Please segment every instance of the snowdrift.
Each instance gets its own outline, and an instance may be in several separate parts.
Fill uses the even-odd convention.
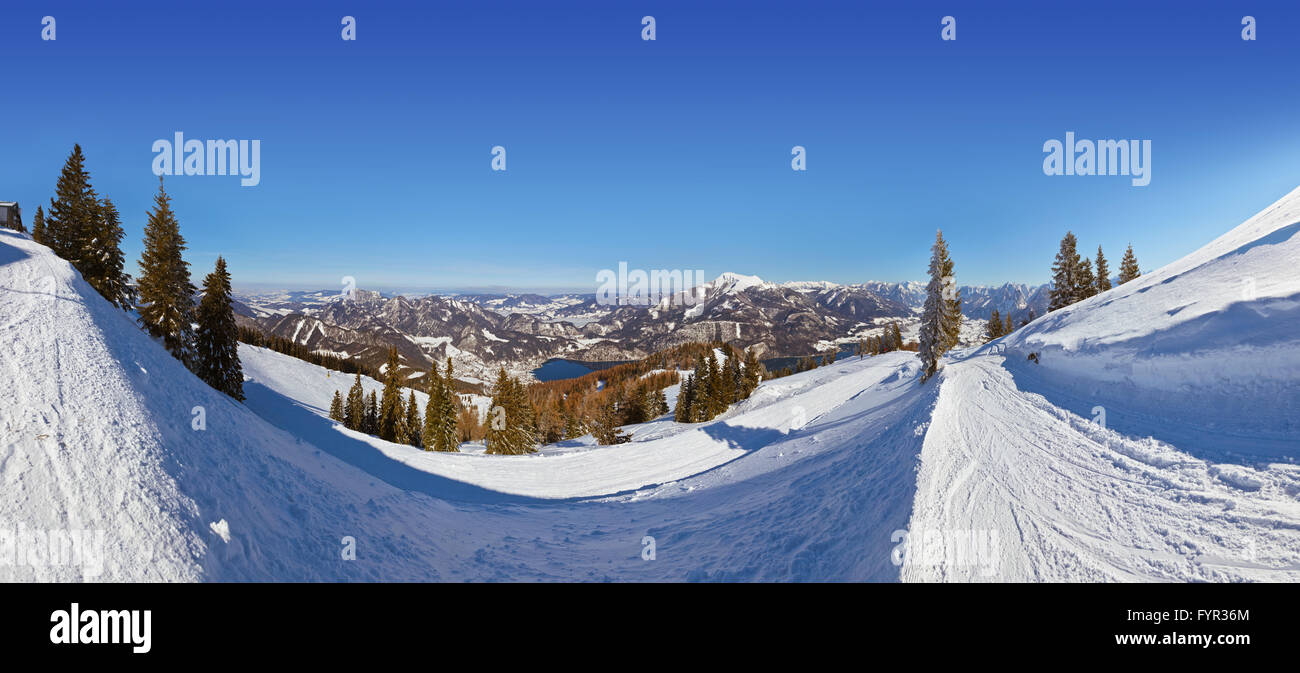
[[[1094,297],[1048,314],[981,351],[1006,350],[1010,367],[1025,386],[1039,391],[1060,405],[1090,416],[1095,407],[1104,407],[1109,426],[1161,437],[1201,456],[1300,457],[1300,277],[1300,192],[1298,188],[1250,219],[1186,257]],[[1027,363],[1028,353],[1039,353],[1040,366]]]
[[[242,405],[209,388],[146,336],[125,313],[110,306],[64,261],[25,235],[0,229],[0,366],[7,383],[0,387],[0,533],[11,546],[0,560],[0,581],[163,581],[423,577],[430,550],[400,544],[407,494],[336,461],[258,418]],[[382,566],[341,562],[340,539],[363,532],[373,543],[395,547]],[[74,539],[82,540],[84,549],[58,548]]]

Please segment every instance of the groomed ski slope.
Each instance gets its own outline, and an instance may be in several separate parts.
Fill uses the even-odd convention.
[[[768,383],[712,423],[687,425],[673,422],[669,415],[655,421],[623,428],[634,437],[631,443],[605,447],[597,446],[591,436],[541,447],[537,454],[518,456],[485,456],[482,443],[462,445],[461,453],[441,453],[393,443],[331,424],[325,418],[335,388],[345,396],[353,378],[266,349],[240,344],[249,408],[301,437],[310,434],[315,444],[346,460],[359,442],[392,460],[415,469],[495,491],[538,498],[573,498],[607,495],[679,480],[730,462],[794,430],[896,374],[893,368],[877,366],[860,372],[865,363],[846,369],[847,363]],[[382,391],[382,383],[362,376],[365,392]],[[676,395],[676,386],[666,394],[671,404]],[[417,392],[417,399],[423,407],[428,396]]]
[[[916,359],[908,352],[847,361],[762,384],[752,398],[711,423],[686,426],[660,421],[633,427],[633,443],[599,448],[584,440],[546,448],[539,456],[430,455],[346,431],[325,418],[329,397],[352,380],[268,351],[243,348],[248,404],[238,405],[203,385],[90,288],[68,265],[23,235],[0,231],[0,365],[13,383],[1,391],[0,526],[46,529],[91,528],[106,532],[103,573],[47,565],[0,565],[0,580],[447,580],[1300,581],[1300,478],[1294,408],[1296,312],[1286,309],[1298,290],[1265,264],[1297,253],[1295,193],[1187,259],[1032,324],[995,344],[953,353],[935,381],[918,386]],[[1224,263],[1255,278],[1253,296],[1235,301],[1211,279],[1225,278]],[[1241,420],[1202,409],[1230,395],[1253,415]],[[1279,354],[1272,372],[1254,380],[1259,348]],[[341,559],[344,536],[356,539],[357,560]],[[206,430],[191,429],[194,406],[206,408]],[[972,534],[981,544],[974,555],[954,551]],[[1219,316],[1235,311],[1259,315],[1243,324]],[[1168,314],[1171,297],[1200,302]],[[901,561],[900,530],[911,531],[905,565]],[[646,535],[654,538],[654,560],[642,559]],[[1178,334],[1196,320],[1201,339]],[[1024,360],[1027,349],[1042,354],[1040,366]],[[1213,361],[1212,375],[1195,369]]]

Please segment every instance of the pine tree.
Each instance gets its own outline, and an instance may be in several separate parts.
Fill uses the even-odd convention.
[[[757,357],[753,348],[747,350],[744,362],[743,397],[748,398],[758,386],[763,377],[763,373],[762,366]]]
[[[1096,267],[1095,281],[1096,287],[1096,293],[1101,293],[1112,289],[1112,284],[1109,277],[1110,273],[1109,269],[1108,262],[1104,256],[1101,246],[1099,244],[1095,261]]]
[[[695,384],[693,375],[688,375],[681,384],[675,406],[674,415],[674,421],[681,423],[694,423],[693,408]]]
[[[355,381],[349,390],[346,400],[344,419],[344,424],[346,428],[360,432],[364,423],[365,409],[364,389],[362,385],[359,371],[355,377]]]
[[[379,407],[378,398],[376,392],[372,390],[366,398],[361,430],[363,432],[374,435],[378,433],[378,413]]]
[[[38,205],[36,213],[33,222],[32,235],[35,242],[45,245],[47,244],[46,237],[46,231],[45,220],[42,206]]]
[[[46,243],[55,253],[84,273],[85,265],[100,215],[100,203],[90,183],[90,177],[85,168],[83,151],[77,143],[66,161],[56,185],[56,195],[51,200],[49,209],[44,222]]]
[[[1084,258],[1079,268],[1078,280],[1078,284],[1075,291],[1076,301],[1080,301],[1096,294],[1095,278],[1092,269],[1092,261],[1088,258]]]
[[[193,354],[193,297],[195,289],[190,280],[188,263],[183,260],[182,253],[186,248],[175,217],[170,207],[170,199],[164,190],[160,179],[160,189],[155,198],[155,208],[149,215],[145,231],[145,246],[140,265],[142,272],[139,281],[140,321],[154,338],[161,339],[163,344],[172,355],[186,364],[191,362]]]
[[[705,403],[707,417],[703,420],[709,420],[725,410],[727,404],[723,398],[723,393],[719,367],[715,352],[710,350],[706,363],[705,378],[706,383],[705,390]]]
[[[960,329],[960,317],[959,300],[955,307],[950,298],[956,295],[951,261],[948,256],[947,246],[939,230],[932,248],[932,255],[928,271],[930,278],[927,287],[920,328],[918,355],[923,364],[922,381],[926,380],[937,371],[939,358],[955,343],[954,336]]]
[[[414,390],[411,390],[406,407],[407,414],[404,428],[407,434],[405,443],[417,448],[421,446],[421,435],[422,421],[417,399]]]
[[[1141,275],[1138,265],[1130,243],[1122,259],[1120,268],[1119,283],[1123,284],[1135,279]]]
[[[91,236],[82,254],[81,265],[83,278],[112,304],[128,311],[131,306],[130,276],[124,272],[124,255],[121,249],[121,241],[124,235],[118,211],[110,199],[105,198],[99,205],[99,209],[90,231]]]
[[[243,372],[238,353],[238,329],[232,307],[232,294],[231,281],[224,259],[219,256],[216,261],[214,271],[204,279],[204,294],[197,310],[198,327],[195,334],[193,371],[212,387],[240,401],[244,399],[242,391]]]
[[[390,347],[386,364],[383,393],[380,404],[378,434],[382,439],[392,442],[398,441],[398,431],[405,416],[405,411],[402,407],[402,399],[400,389],[399,359],[396,347]]]
[[[410,434],[411,430],[407,423],[409,415],[404,399],[401,395],[399,389],[396,402],[396,417],[394,437],[393,442],[396,443],[406,445],[410,443]]]
[[[488,421],[485,440],[487,454],[519,455],[536,451],[535,421],[523,386],[507,375],[503,367],[500,367],[494,389],[494,394],[489,408]]]
[[[458,452],[460,434],[458,426],[458,419],[460,415],[460,402],[455,383],[452,360],[449,356],[446,362],[442,393],[439,402],[439,430],[438,451]]]
[[[897,322],[892,323],[892,336],[895,349],[902,350],[904,344],[899,325]],[[950,303],[949,307],[955,310],[957,322],[955,324],[959,331],[960,321],[960,299],[955,305]],[[953,340],[953,346],[957,342]]]
[[[1015,329],[1013,325],[1011,315],[1009,311],[1005,317],[1005,324],[1003,328],[1003,335],[1011,334]]]
[[[1077,252],[1077,241],[1072,232],[1068,232],[1061,241],[1059,250],[1052,268],[1053,278],[1048,310],[1053,311],[1072,304],[1080,298],[1076,295],[1079,284],[1079,272],[1081,264],[1081,260]]]
[[[717,376],[718,386],[717,392],[718,398],[718,406],[724,409],[735,401],[737,397],[736,378],[733,374],[732,367],[737,364],[736,359],[728,353],[724,364],[720,365]]]
[[[987,325],[986,334],[986,341],[992,341],[1003,335],[1002,331],[1003,325],[998,309],[993,309]]]
[[[426,451],[432,451],[437,450],[439,434],[439,421],[442,407],[441,400],[445,383],[439,374],[437,363],[435,361],[427,378],[428,382],[427,396],[422,435],[422,443]]]
[[[329,412],[330,419],[341,423],[345,421],[345,413],[342,398],[339,391],[336,390],[332,399]]]
[[[604,403],[600,404],[594,418],[592,434],[599,445],[612,445],[626,442],[632,439],[618,426],[618,415],[613,397],[611,394]]]

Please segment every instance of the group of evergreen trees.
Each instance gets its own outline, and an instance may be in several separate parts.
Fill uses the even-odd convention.
[[[456,389],[451,358],[447,357],[444,375],[440,375],[436,362],[432,366],[428,379],[428,397],[420,440],[425,449],[447,452],[457,452],[461,437],[458,424],[461,414],[460,399]]]
[[[537,422],[535,410],[529,401],[526,387],[517,379],[508,375],[504,367],[500,367],[493,389],[494,394],[490,403],[486,421],[485,440],[486,454],[517,455],[536,452],[538,443]]]
[[[881,335],[867,338],[858,342],[856,353],[860,358],[866,355],[877,355],[898,350],[903,350],[905,346],[898,323],[894,322],[884,329]]]
[[[440,375],[435,362],[427,381],[429,395],[422,415],[414,390],[410,390],[403,401],[399,356],[395,348],[390,348],[384,370],[384,387],[380,397],[372,390],[368,397],[364,391],[359,370],[345,399],[339,391],[335,391],[329,411],[329,417],[350,429],[375,435],[387,441],[423,448],[429,451],[457,452],[462,436],[459,426],[463,415],[459,396],[456,391],[451,358],[447,360],[445,375]]]
[[[923,364],[922,383],[937,372],[939,358],[958,343],[962,315],[960,295],[955,283],[954,270],[942,232],[938,230],[932,250],[932,255],[928,271],[930,280],[927,286],[921,321],[918,348],[918,356]]]
[[[79,145],[74,145],[57,181],[55,195],[51,200],[48,214],[38,206],[32,235],[36,241],[50,247],[57,255],[71,263],[88,283],[113,305],[128,310],[133,304],[129,275],[124,272],[124,256],[121,250],[121,242],[124,235],[118,211],[109,198],[100,199],[90,182],[90,176],[85,167],[85,157]]]
[[[238,328],[238,340],[249,345],[265,348],[332,370],[350,374],[358,373],[377,379],[381,378],[378,372],[357,360],[317,351],[308,346],[280,336],[265,334],[256,328],[240,324]]]
[[[1053,276],[1049,307],[1049,311],[1061,308],[1108,290],[1112,288],[1108,263],[1099,245],[1095,265],[1091,259],[1081,258],[1077,250],[1077,240],[1071,231],[1063,237],[1052,267]],[[1118,279],[1120,284],[1126,283],[1141,275],[1130,243],[1122,260]]]
[[[237,353],[238,331],[233,314],[230,279],[224,259],[218,257],[214,271],[205,278],[202,302],[195,308],[195,287],[190,283],[189,268],[181,255],[186,248],[168,198],[161,184],[145,230],[145,248],[139,264],[142,272],[135,290],[130,286],[130,277],[125,271],[121,244],[124,234],[119,213],[110,199],[99,197],[91,184],[82,150],[78,143],[69,156],[58,179],[47,214],[39,205],[33,222],[33,238],[72,264],[89,284],[110,303],[124,310],[137,309],[143,328],[210,386],[242,401],[242,372]]]
[[[996,308],[991,311],[991,316],[986,328],[986,342],[991,341],[1011,333],[1014,329],[1010,312],[1005,315],[1005,321]]]
[[[762,379],[764,373],[753,349],[745,351],[743,365],[738,349],[731,347],[724,352],[725,360],[721,365],[712,351],[707,355],[699,354],[693,373],[682,382],[674,412],[674,421],[686,423],[696,423],[710,420],[726,410],[730,405],[749,397]]]

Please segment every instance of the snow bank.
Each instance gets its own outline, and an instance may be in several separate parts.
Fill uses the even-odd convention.
[[[1300,457],[1300,395],[1295,384],[1300,377],[1300,188],[1227,233],[1184,258],[1109,291],[1044,316],[980,352],[1006,350],[1009,366],[1030,386],[1104,407],[1137,433],[1175,424],[1241,438],[1228,447],[1234,454]],[[1025,364],[1028,353],[1039,352],[1040,365]],[[1207,444],[1185,448],[1209,452],[1215,448]]]

